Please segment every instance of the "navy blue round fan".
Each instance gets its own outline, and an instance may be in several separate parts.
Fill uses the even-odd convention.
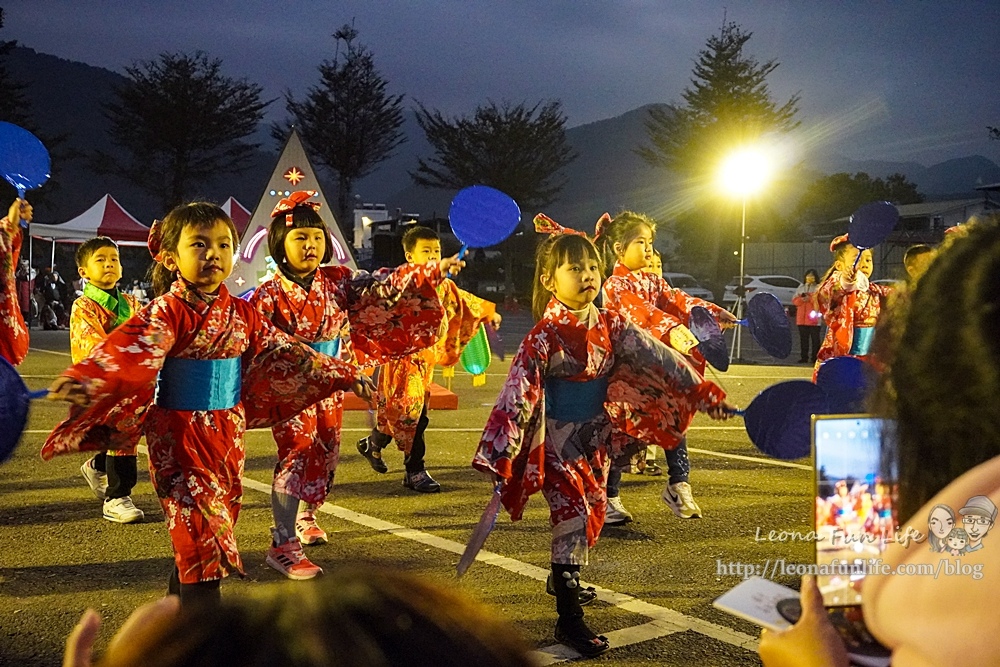
[[[778,459],[791,460],[809,456],[811,449],[811,418],[813,414],[826,414],[830,412],[827,396],[824,389],[806,380],[793,380],[775,384],[761,392],[743,412],[746,431],[754,445],[763,453]]]
[[[707,309],[701,306],[696,306],[691,309],[688,326],[692,333],[700,342],[696,348],[702,355],[708,363],[721,372],[726,372],[730,365],[730,359],[722,332],[716,320]]]
[[[752,297],[747,304],[747,324],[753,338],[767,353],[776,358],[783,359],[788,357],[791,352],[792,344],[791,328],[785,311],[779,300],[773,294],[762,292]]]
[[[48,391],[29,392],[22,379],[13,366],[5,359],[0,356],[0,463],[5,462],[11,456],[19,441],[27,420],[31,397],[40,397],[45,395]]]
[[[868,364],[855,356],[841,356],[828,359],[820,365],[816,378],[816,384],[824,389],[828,395],[831,412],[837,414],[847,414],[865,411],[865,402],[876,383],[876,371]]]
[[[899,216],[897,208],[888,201],[874,201],[861,206],[852,214],[849,225],[848,238],[850,243],[861,250],[873,248],[883,242],[891,233],[897,224]]]

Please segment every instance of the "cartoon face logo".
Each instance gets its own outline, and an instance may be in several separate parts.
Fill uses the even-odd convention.
[[[944,551],[945,547],[944,540],[949,536],[956,524],[955,512],[948,506],[943,504],[938,504],[933,507],[928,517],[928,541],[932,551]]]
[[[968,551],[975,551],[983,547],[982,541],[986,536],[993,526],[997,516],[997,508],[990,498],[983,496],[974,496],[967,501],[965,505],[958,511],[962,516],[962,526],[968,535],[969,541]]]

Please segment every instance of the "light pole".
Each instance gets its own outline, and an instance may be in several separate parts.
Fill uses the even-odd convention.
[[[760,192],[770,176],[770,161],[762,148],[755,146],[744,146],[732,152],[723,162],[718,174],[719,183],[727,192],[741,198],[741,229],[739,254],[740,258],[740,270],[739,283],[736,288],[736,300],[734,304],[734,315],[739,319],[744,318],[746,309],[745,288],[746,281],[745,268],[746,215],[748,196]],[[741,360],[741,325],[735,328],[730,355],[735,360]]]

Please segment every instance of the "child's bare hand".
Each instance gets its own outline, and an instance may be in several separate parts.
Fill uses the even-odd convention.
[[[466,264],[466,262],[460,259],[459,255],[457,254],[451,257],[444,258],[440,260],[440,268],[442,275],[457,275]]]
[[[730,329],[738,325],[738,320],[735,315],[734,315],[728,311],[722,311],[717,319],[721,329],[726,330]]]
[[[355,381],[352,386],[352,390],[356,395],[371,405],[373,397],[374,396],[375,388],[373,381],[366,375],[360,375]]]
[[[494,330],[499,330],[502,321],[502,317],[499,313],[495,313],[491,319],[490,324]]]
[[[89,404],[90,400],[83,384],[74,379],[63,376],[59,376],[48,389],[49,393],[46,398],[49,400],[62,400],[72,403],[81,407],[85,407]]]
[[[727,420],[733,416],[738,408],[727,401],[723,401],[723,402],[708,409],[707,413],[710,418],[714,420]]]

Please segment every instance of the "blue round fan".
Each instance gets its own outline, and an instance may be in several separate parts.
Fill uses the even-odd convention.
[[[815,414],[830,414],[830,408],[827,395],[823,388],[806,380],[793,380],[775,384],[761,392],[742,413],[746,430],[750,439],[760,452],[776,458],[786,460],[802,458],[811,455],[811,417]]]
[[[784,309],[779,300],[773,294],[762,292],[752,296],[747,305],[747,325],[754,340],[771,356],[781,359],[787,358],[791,352],[792,346],[792,338],[790,324]]]
[[[41,187],[49,178],[51,165],[48,151],[39,139],[29,131],[8,122],[0,122],[0,174],[17,190],[18,198],[24,198],[26,190]]]
[[[700,342],[696,348],[702,355],[708,363],[721,372],[726,372],[730,365],[730,359],[722,332],[716,320],[704,306],[696,306],[691,309],[688,326],[692,333]]]
[[[857,357],[851,356],[841,356],[829,359],[823,362],[817,371],[816,384],[824,389],[828,395],[831,412],[837,414],[864,412],[866,399],[875,386],[876,374],[872,367]]]
[[[460,190],[452,200],[449,212],[449,222],[454,234],[463,245],[459,255],[463,255],[468,248],[483,248],[493,246],[503,241],[515,231],[520,220],[520,210],[516,202],[503,192],[488,186],[474,185]]]
[[[47,390],[42,390],[35,392],[29,392],[21,377],[10,363],[0,356],[0,463],[5,462],[11,456],[19,441],[27,422],[30,399],[43,397],[47,394]]]
[[[848,239],[850,243],[860,250],[870,249],[882,243],[891,233],[897,224],[899,217],[898,209],[888,201],[874,201],[861,206],[852,215],[849,222]]]

